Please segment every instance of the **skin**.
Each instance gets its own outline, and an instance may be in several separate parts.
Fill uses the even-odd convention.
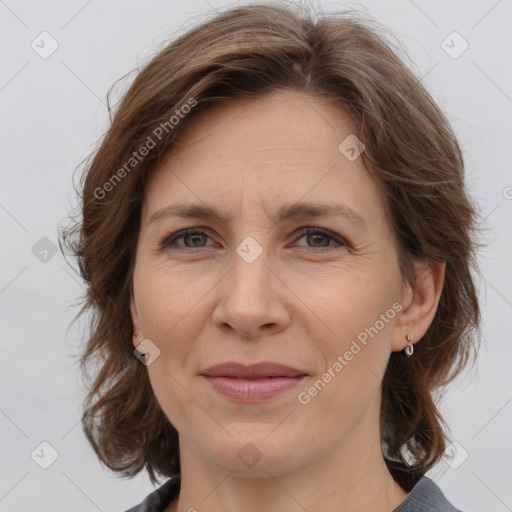
[[[200,114],[180,137],[178,148],[155,169],[145,191],[134,273],[134,297],[130,303],[133,323],[161,352],[148,369],[150,381],[160,406],[179,434],[182,471],[181,493],[166,511],[250,512],[393,511],[408,494],[393,480],[382,458],[379,424],[381,380],[392,351],[402,351],[407,345],[408,332],[417,343],[433,320],[443,285],[445,265],[417,261],[418,287],[414,293],[401,278],[394,235],[386,202],[359,157],[351,162],[338,149],[339,143],[356,130],[346,112],[320,99],[290,91],[278,91],[257,99],[232,100],[212,107]],[[220,395],[199,374],[211,365],[233,360],[249,364],[266,360],[287,364],[308,374],[299,386],[261,404],[242,404]],[[297,394],[310,388],[365,329],[371,326],[397,302],[402,308],[307,405],[299,403]],[[366,229],[340,216],[290,218],[276,224],[270,217],[282,206],[302,201],[343,204],[365,219]],[[226,222],[170,216],[148,221],[157,210],[177,203],[208,205],[233,218]],[[247,236],[253,237],[264,251],[250,264],[235,251]],[[262,458],[249,469],[236,455],[248,441],[255,445]],[[161,249],[170,234],[195,227],[206,235],[178,239]],[[302,230],[309,227],[323,230],[328,234],[304,235]],[[134,345],[144,352],[135,338]]]

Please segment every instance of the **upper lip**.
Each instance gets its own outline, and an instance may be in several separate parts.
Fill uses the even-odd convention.
[[[307,374],[303,371],[282,364],[265,361],[256,364],[246,365],[235,362],[227,362],[210,367],[201,373],[203,376],[218,377],[245,378],[283,377],[295,377]]]

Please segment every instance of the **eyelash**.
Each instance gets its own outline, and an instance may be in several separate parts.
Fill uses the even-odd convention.
[[[204,235],[210,238],[208,234],[196,228],[191,228],[180,231],[165,238],[161,245],[161,250],[172,248],[177,248],[179,251],[197,253],[198,251],[207,247],[192,248],[179,246],[175,244],[176,241],[183,238],[188,235]],[[300,237],[296,240],[299,240],[307,235],[316,234],[321,234],[328,237],[339,245],[339,248],[347,245],[344,239],[329,231],[317,228],[305,228],[300,233]],[[329,245],[328,246],[316,248],[300,246],[308,252],[324,252],[336,248]]]

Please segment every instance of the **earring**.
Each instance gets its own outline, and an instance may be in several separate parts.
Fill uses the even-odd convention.
[[[412,338],[409,333],[408,335],[407,333],[406,340],[407,340],[409,344],[408,345],[404,350],[407,357],[411,357],[413,354],[414,350],[414,346],[412,343]]]

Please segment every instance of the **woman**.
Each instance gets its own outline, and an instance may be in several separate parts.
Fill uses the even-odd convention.
[[[61,236],[77,258],[88,287],[85,308],[93,313],[90,337],[82,358],[83,371],[94,361],[99,364],[83,411],[83,427],[98,457],[108,468],[130,478],[145,468],[154,484],[158,475],[171,478],[131,511],[373,511],[377,512],[456,511],[425,473],[441,460],[448,441],[433,396],[462,370],[476,350],[480,313],[474,284],[476,211],[465,189],[462,153],[448,123],[433,100],[376,29],[352,15],[330,15],[317,20],[297,10],[268,4],[233,8],[185,34],[167,46],[142,69],[117,108],[110,128],[87,166],[82,185],[82,220]]]

